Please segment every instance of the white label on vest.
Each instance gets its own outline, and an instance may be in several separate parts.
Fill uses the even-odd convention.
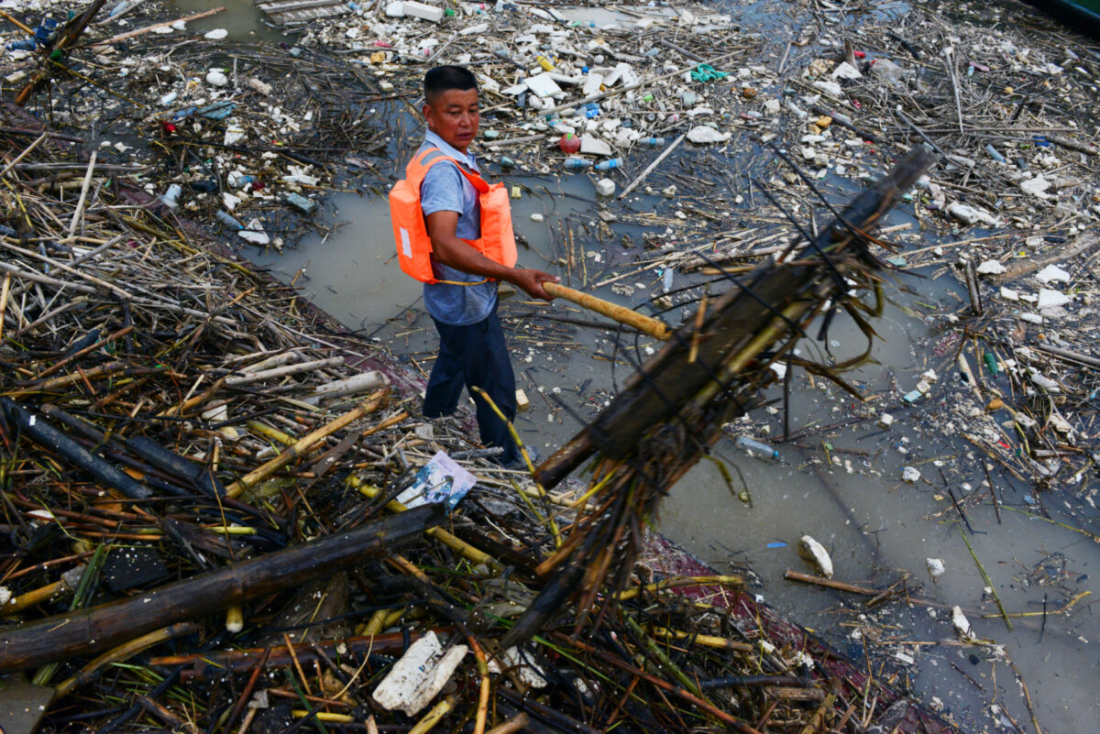
[[[407,258],[412,258],[411,244],[408,230],[404,228],[400,228],[400,235],[403,255]]]

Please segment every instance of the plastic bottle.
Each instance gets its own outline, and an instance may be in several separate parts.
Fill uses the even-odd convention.
[[[544,56],[539,55],[536,60],[541,67],[546,71],[549,72],[554,70],[554,65],[549,59]]]
[[[651,147],[655,147],[664,146],[666,141],[664,137],[650,137],[648,138],[643,138],[639,140],[640,143]]]
[[[992,144],[988,144],[984,147],[989,154],[994,160],[1000,163],[1006,163],[1006,159],[1004,157],[1000,152],[996,150]]]
[[[565,159],[564,167],[569,170],[586,169],[592,165],[592,161],[582,158],[573,157]]]
[[[34,33],[36,41],[41,45],[46,46],[54,42],[57,36],[58,21],[52,18],[45,18],[40,25],[36,28]]]
[[[232,188],[242,188],[253,183],[256,179],[252,176],[240,172],[235,170],[229,172],[227,179],[228,184]]]
[[[770,446],[754,439],[744,436],[738,436],[735,443],[739,447],[747,451],[753,452],[775,459],[779,459],[779,452]]]
[[[7,44],[7,50],[17,50],[34,51],[37,45],[35,39],[31,38],[26,38],[13,41]]]
[[[604,171],[614,169],[622,166],[624,162],[621,158],[614,158],[606,161],[602,161],[595,166],[596,170]]]
[[[109,12],[109,17],[113,17],[127,10],[131,7],[132,3],[128,0],[123,0],[120,2]]]
[[[216,218],[225,226],[236,231],[243,229],[243,224],[226,212],[220,210],[215,213]]]

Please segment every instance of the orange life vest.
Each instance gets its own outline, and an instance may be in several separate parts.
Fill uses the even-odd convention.
[[[398,258],[401,269],[416,280],[426,283],[437,283],[430,258],[432,248],[421,206],[420,187],[429,169],[434,165],[443,161],[452,161],[471,184],[477,189],[479,196],[481,237],[476,240],[463,240],[494,262],[511,267],[517,262],[517,253],[511,217],[509,197],[502,183],[489,184],[483,178],[437,148],[428,148],[410,161],[406,168],[406,178],[397,182],[388,197]]]

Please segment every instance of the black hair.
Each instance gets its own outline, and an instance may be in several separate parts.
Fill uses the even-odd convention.
[[[450,90],[466,91],[471,89],[478,90],[476,78],[467,68],[457,66],[447,65],[432,68],[424,76],[424,93],[426,101],[431,104],[438,95]]]

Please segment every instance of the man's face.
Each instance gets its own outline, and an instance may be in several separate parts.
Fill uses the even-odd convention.
[[[432,102],[426,103],[423,108],[423,113],[430,129],[455,148],[464,153],[477,134],[479,125],[479,98],[477,89],[463,90],[452,89],[437,95]]]

